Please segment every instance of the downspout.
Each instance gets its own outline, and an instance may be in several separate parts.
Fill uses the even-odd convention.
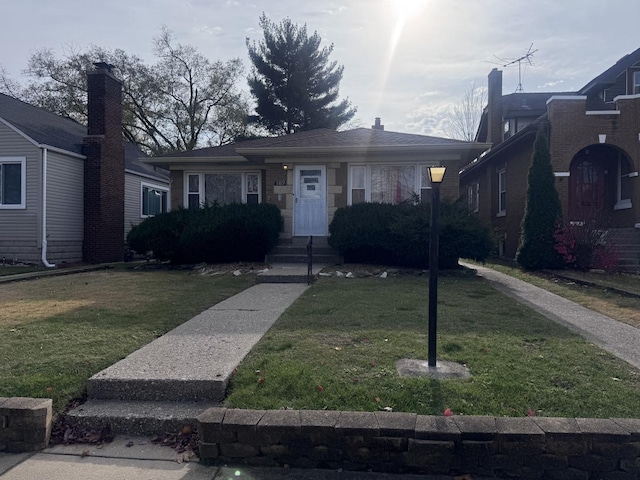
[[[41,260],[44,266],[49,268],[53,268],[57,265],[48,262],[47,257],[47,155],[48,153],[47,148],[43,148],[42,159],[42,231],[42,239]]]

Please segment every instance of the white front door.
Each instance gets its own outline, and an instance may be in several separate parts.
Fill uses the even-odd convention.
[[[328,231],[326,173],[326,168],[323,164],[319,166],[296,166],[295,170],[294,191],[294,217],[293,222],[294,236],[307,236],[311,235],[320,236],[326,236]]]

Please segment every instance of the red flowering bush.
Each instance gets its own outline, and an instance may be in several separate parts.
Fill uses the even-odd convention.
[[[555,249],[564,261],[566,267],[581,270],[598,269],[609,270],[617,266],[618,256],[612,241],[612,230],[599,228],[593,223],[581,222],[561,225],[554,231]]]

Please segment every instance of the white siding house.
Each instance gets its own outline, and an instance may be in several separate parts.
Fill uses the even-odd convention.
[[[87,128],[70,119],[64,118],[0,93],[0,261],[40,262],[48,266],[62,262],[79,262],[83,260],[84,220],[84,194],[85,156],[83,152],[83,139],[87,134]],[[143,184],[150,185],[159,191],[168,190],[168,175],[160,169],[140,163],[139,159],[145,155],[133,144],[125,144],[125,177],[126,189],[124,201],[126,214],[124,236],[129,229],[144,218],[141,205]]]

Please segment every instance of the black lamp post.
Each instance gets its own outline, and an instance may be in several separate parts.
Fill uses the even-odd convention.
[[[439,230],[438,225],[440,193],[439,189],[445,174],[446,168],[442,166],[427,167],[432,190],[431,205],[430,238],[429,261],[429,296],[428,317],[429,321],[428,330],[428,367],[436,367],[437,305],[437,293],[438,271]]]

